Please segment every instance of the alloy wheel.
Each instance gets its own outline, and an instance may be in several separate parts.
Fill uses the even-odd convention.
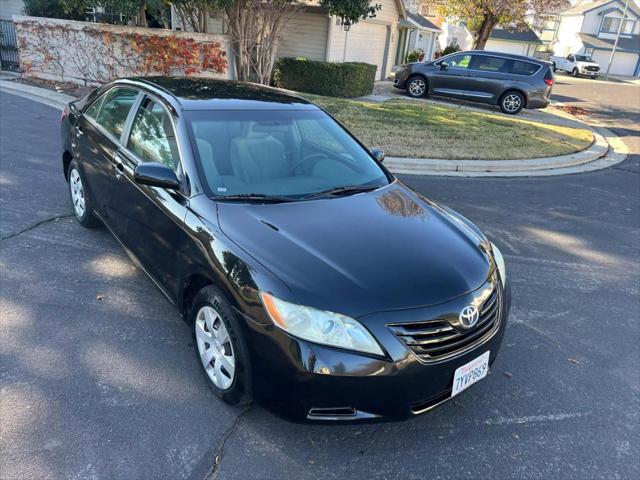
[[[71,170],[69,177],[69,185],[73,204],[75,213],[78,218],[81,219],[84,217],[86,207],[84,191],[83,185],[78,170],[74,169]]]
[[[414,96],[421,96],[425,93],[426,89],[426,85],[425,81],[419,78],[417,78],[412,81],[409,85],[409,92]]]
[[[521,106],[522,101],[519,95],[513,94],[508,94],[503,100],[503,106],[506,111],[511,112],[515,112],[519,110]]]
[[[227,329],[219,313],[211,306],[203,306],[197,313],[195,324],[196,341],[201,361],[208,376],[215,386],[222,390],[228,390],[234,382],[236,365],[234,351]]]

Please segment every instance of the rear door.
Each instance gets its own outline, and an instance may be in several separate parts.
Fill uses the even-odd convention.
[[[189,244],[190,238],[183,229],[183,222],[188,208],[188,198],[186,187],[178,191],[138,184],[134,179],[135,165],[145,162],[157,162],[171,167],[184,185],[184,177],[176,133],[174,116],[159,99],[146,95],[140,101],[125,133],[126,147],[120,158],[122,164],[119,190],[121,194],[118,199],[119,209],[122,215],[121,222],[126,225],[126,233],[122,240],[130,251],[135,255],[147,272],[174,302],[180,287],[180,282],[185,260],[180,255]]]
[[[507,78],[509,59],[498,56],[479,54],[473,54],[469,70],[467,89],[464,96],[470,100],[495,104],[504,90],[505,82]]]
[[[467,80],[472,54],[457,54],[446,58],[437,64],[440,68],[436,69],[429,77],[429,90],[431,94],[448,96],[458,98],[464,98],[464,94],[468,87]]]
[[[134,89],[125,87],[114,87],[105,93],[87,108],[74,127],[75,145],[74,155],[80,160],[80,166],[86,179],[88,193],[96,206],[100,214],[112,230],[117,234],[119,229],[112,211],[114,188],[116,181],[116,167],[121,138],[132,106],[138,96],[138,91]]]

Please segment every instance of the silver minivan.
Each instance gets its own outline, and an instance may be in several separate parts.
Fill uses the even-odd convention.
[[[394,87],[407,90],[408,95],[418,98],[429,95],[449,97],[469,101],[498,105],[503,112],[509,114],[516,114],[524,108],[543,108],[548,105],[554,80],[551,63],[525,56],[485,51],[464,51],[454,53],[430,62],[418,62],[402,65],[395,75]]]

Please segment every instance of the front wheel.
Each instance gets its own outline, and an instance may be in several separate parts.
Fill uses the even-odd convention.
[[[520,112],[524,108],[525,100],[524,96],[519,92],[515,91],[506,92],[501,98],[499,105],[502,112],[508,114],[516,114]]]
[[[69,166],[68,178],[70,195],[76,220],[85,227],[92,228],[100,225],[100,221],[93,212],[92,204],[87,195],[84,182],[76,161],[74,159]]]
[[[554,73],[557,72],[557,67],[555,63],[553,63],[552,68],[552,69]]]
[[[579,72],[577,68],[574,68],[572,71],[572,76],[577,78],[579,76]]]
[[[197,357],[201,364],[208,383],[213,392],[225,402],[234,405],[248,404],[252,398],[251,369],[249,353],[242,328],[230,304],[222,292],[217,288],[211,285],[200,290],[195,296],[191,313],[191,319],[195,341]]]
[[[407,92],[411,97],[416,98],[420,98],[425,96],[427,92],[427,82],[423,77],[419,76],[413,76],[408,79],[406,88]]]

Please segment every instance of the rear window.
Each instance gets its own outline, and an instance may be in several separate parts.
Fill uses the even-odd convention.
[[[508,73],[522,75],[530,76],[534,74],[539,70],[540,66],[536,64],[530,62],[515,60],[510,60],[510,67]]]

